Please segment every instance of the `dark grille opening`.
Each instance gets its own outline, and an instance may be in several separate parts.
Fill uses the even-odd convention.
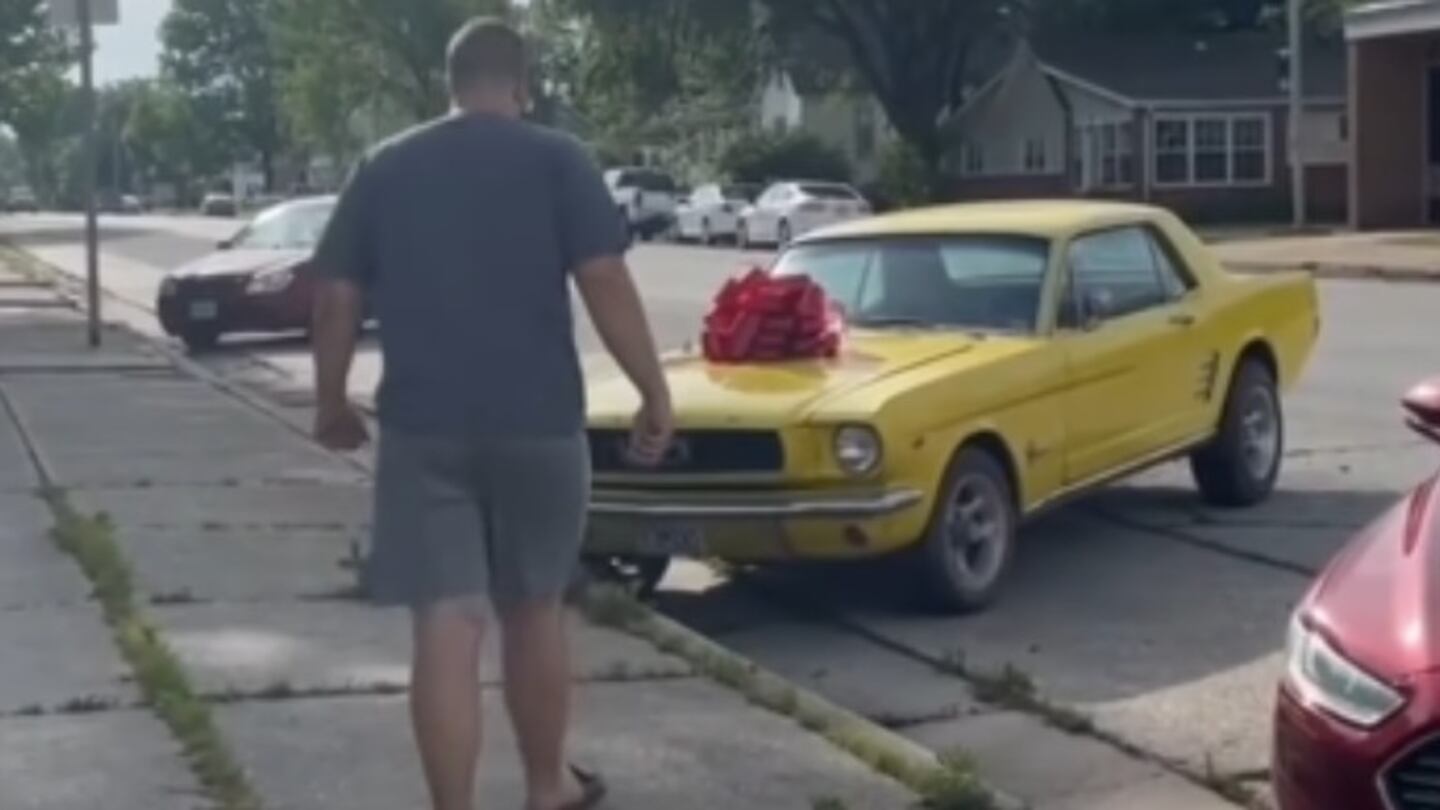
[[[783,449],[778,435],[774,432],[725,430],[681,432],[677,435],[670,455],[658,470],[637,470],[627,463],[624,453],[629,440],[629,432],[616,430],[593,430],[589,432],[592,456],[592,466],[596,472],[650,472],[684,474],[774,473],[783,470]]]
[[[1392,807],[1396,810],[1440,810],[1440,738],[1433,739],[1418,747],[1392,766],[1385,775],[1384,784]]]

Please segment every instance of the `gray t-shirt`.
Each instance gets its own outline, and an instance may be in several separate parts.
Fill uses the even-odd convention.
[[[570,272],[591,259],[624,253],[626,242],[622,221],[598,169],[578,142],[564,134],[496,116],[459,113],[419,127],[378,146],[355,168],[314,257],[318,275],[354,280],[365,289],[378,319],[384,371],[377,397],[381,426],[426,435],[570,435],[584,429],[583,379],[575,345],[568,281]]]

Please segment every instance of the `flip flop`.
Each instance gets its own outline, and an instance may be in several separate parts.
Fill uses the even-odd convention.
[[[557,810],[594,810],[606,797],[608,790],[606,783],[600,775],[584,770],[577,766],[571,765],[570,770],[582,789],[582,796],[575,801],[557,808]]]

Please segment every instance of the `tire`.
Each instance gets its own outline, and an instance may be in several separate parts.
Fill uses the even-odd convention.
[[[915,557],[928,606],[944,613],[963,614],[981,611],[994,602],[1007,575],[1014,556],[1019,523],[1014,492],[1003,466],[990,452],[975,446],[960,449],[948,470],[925,538]]]
[[[1191,455],[1192,472],[1203,498],[1211,505],[1232,508],[1253,506],[1267,499],[1274,490],[1283,461],[1285,429],[1282,407],[1274,374],[1262,362],[1247,358],[1237,369],[1228,392],[1217,436],[1208,444]]]
[[[211,328],[192,327],[182,332],[180,336],[188,351],[193,354],[214,350],[218,345],[221,334],[219,330]]]
[[[747,222],[742,220],[737,223],[736,240],[736,245],[739,250],[749,250],[751,247]]]
[[[792,234],[791,227],[788,221],[783,220],[777,225],[776,236],[776,243],[778,248],[783,248],[789,245],[792,238]]]
[[[589,576],[596,580],[620,585],[632,591],[638,598],[647,599],[653,596],[668,570],[671,562],[670,558],[666,557],[585,556],[583,562]]]
[[[711,230],[711,226],[708,219],[704,219],[701,223],[699,238],[699,243],[703,246],[708,247],[714,245],[714,238]]]

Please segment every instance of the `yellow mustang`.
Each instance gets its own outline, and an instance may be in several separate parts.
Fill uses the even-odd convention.
[[[620,378],[591,386],[589,424],[595,481],[586,555],[617,565],[653,586],[671,556],[701,556],[748,563],[866,558],[903,553],[913,558],[917,579],[943,611],[974,611],[993,601],[1013,558],[1018,524],[1062,500],[1166,460],[1188,455],[1200,492],[1212,504],[1242,508],[1264,500],[1276,485],[1284,444],[1281,398],[1309,360],[1320,327],[1314,281],[1304,273],[1246,276],[1227,273],[1187,225],[1164,209],[1128,204],[1069,201],[957,205],[901,212],[819,230],[784,247],[770,272],[809,275],[845,308],[850,331],[839,359],[720,366],[690,352],[666,357],[680,432],[660,469],[630,469],[622,452],[638,398]]]

